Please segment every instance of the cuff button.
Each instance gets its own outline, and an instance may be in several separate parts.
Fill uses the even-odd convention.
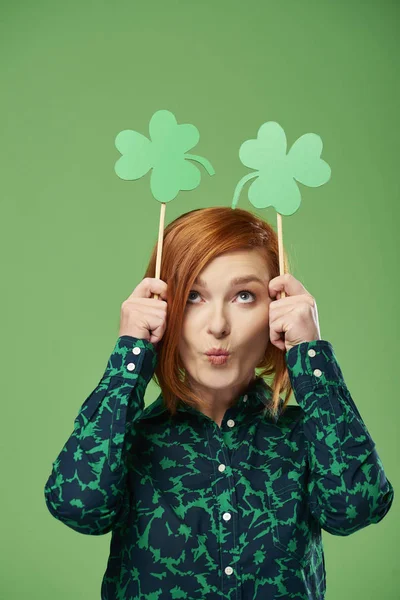
[[[308,350],[308,354],[310,357],[314,357],[316,354],[316,353],[314,349],[310,349]]]
[[[127,365],[127,369],[130,371],[133,371],[135,369],[135,365],[134,363],[130,363]]]

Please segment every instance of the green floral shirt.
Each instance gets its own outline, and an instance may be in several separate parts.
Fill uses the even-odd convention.
[[[272,390],[259,376],[224,416],[221,428],[209,417],[181,402],[174,418],[164,408],[162,394],[149,407],[144,407],[144,395],[157,363],[156,347],[148,341],[125,335],[118,338],[100,382],[84,402],[74,422],[74,429],[54,462],[44,490],[46,504],[52,516],[82,534],[100,535],[112,532],[109,557],[101,588],[101,600],[227,599],[232,600],[319,599],[325,598],[326,576],[321,530],[344,537],[382,519],[392,505],[394,493],[373,442],[348,390],[330,342],[323,340],[300,343],[286,352],[285,357],[297,405],[289,405],[275,418],[262,410],[270,405]]]

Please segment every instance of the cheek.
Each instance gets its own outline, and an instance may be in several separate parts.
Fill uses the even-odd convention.
[[[251,353],[258,353],[260,346],[265,347],[269,340],[269,318],[268,311],[263,310],[255,319],[253,319],[249,322],[246,328],[246,338],[248,339],[249,349]]]
[[[187,358],[191,352],[191,350],[193,347],[195,336],[193,332],[193,329],[188,321],[185,321],[182,326],[180,339],[179,341],[178,348],[181,356]]]
[[[183,341],[189,344],[198,336],[198,332],[201,327],[201,323],[198,318],[196,319],[194,315],[190,314],[186,314],[188,315],[184,315],[182,324],[181,333],[181,337]]]
[[[248,328],[251,329],[253,335],[263,335],[264,331],[269,329],[269,310],[264,308],[263,306],[262,310],[256,311],[251,317],[248,322]]]

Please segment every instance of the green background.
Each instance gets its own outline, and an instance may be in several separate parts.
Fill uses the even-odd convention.
[[[150,116],[161,107],[173,111],[180,123],[195,123],[202,137],[194,152],[210,159],[217,173],[211,178],[202,170],[202,184],[194,191],[181,193],[167,206],[166,224],[182,213],[195,208],[230,204],[235,185],[248,170],[239,162],[238,151],[243,140],[254,138],[261,123],[276,120],[286,131],[289,147],[302,133],[315,132],[324,140],[323,157],[333,169],[330,183],[315,189],[302,186],[302,205],[295,215],[283,219],[284,240],[294,274],[317,300],[322,338],[331,342],[353,398],[371,434],[395,492],[400,485],[398,431],[400,413],[397,388],[399,323],[398,315],[399,133],[399,5],[393,1],[240,1],[227,0],[128,2],[129,1],[1,2],[1,68],[2,306],[2,527],[0,596],[5,599],[98,600],[112,536],[81,536],[52,517],[45,506],[43,491],[53,462],[71,433],[78,410],[101,378],[118,335],[120,305],[141,280],[158,233],[159,203],[150,196],[149,175],[136,182],[120,181],[113,169],[119,155],[113,143],[118,132],[129,127],[147,135]],[[396,536],[400,530],[397,499],[384,520],[343,539],[323,532],[327,577],[327,600],[386,600],[398,598],[400,578]],[[276,212],[271,208],[257,212],[276,228]],[[155,399],[159,389],[151,382],[146,393],[146,404]],[[257,213],[247,200],[247,187],[238,204]]]

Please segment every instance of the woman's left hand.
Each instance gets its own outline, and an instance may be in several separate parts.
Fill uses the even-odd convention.
[[[318,318],[318,313],[315,299],[293,275],[287,273],[269,280],[269,294],[272,300],[269,307],[270,342],[282,350],[287,351],[297,344],[306,341],[321,340]],[[283,289],[287,297],[274,300]]]

